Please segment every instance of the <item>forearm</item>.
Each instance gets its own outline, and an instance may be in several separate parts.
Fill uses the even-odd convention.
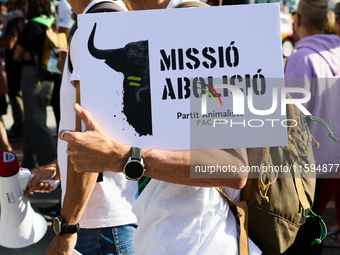
[[[217,186],[222,187],[228,187],[236,189],[242,188],[245,184],[247,175],[240,170],[241,166],[246,166],[247,164],[246,149],[214,150],[186,151],[176,151],[174,152],[148,149],[142,149],[142,156],[146,169],[145,176],[159,180],[172,183],[194,186],[211,187]],[[192,178],[190,175],[190,168],[194,170],[196,166],[200,167],[204,167],[217,166],[235,166],[237,171],[233,172],[222,173],[218,178]]]
[[[98,173],[78,173],[73,170],[73,167],[68,167],[67,174],[67,178],[66,191],[65,195],[62,209],[60,214],[65,223],[73,225],[79,222],[82,215],[95,185],[97,179]],[[72,165],[68,161],[68,165]]]
[[[247,178],[247,174],[240,168],[247,165],[247,158],[246,149],[212,150],[180,151],[169,151],[150,149],[144,148],[142,151],[143,162],[146,170],[144,176],[171,183],[194,186],[211,187],[219,186],[220,187],[228,187],[236,189],[240,189],[245,185]],[[106,171],[122,172],[125,164],[131,154],[131,150],[129,146],[121,145],[117,147],[117,143],[112,142],[111,147],[112,154],[108,153],[105,156],[108,160],[97,162],[98,167]],[[231,166],[237,171],[229,171],[225,173],[215,174],[216,178],[196,178],[192,178],[190,169],[195,169],[196,166],[206,168],[217,166]],[[116,154],[118,150],[121,154]],[[99,146],[102,148],[107,146]]]
[[[58,176],[60,175],[58,163],[58,159],[57,158],[55,159],[44,167],[42,168],[44,168],[47,169],[45,168],[55,169],[55,177],[56,175]]]

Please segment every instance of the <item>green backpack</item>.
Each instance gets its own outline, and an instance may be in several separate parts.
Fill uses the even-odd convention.
[[[227,197],[232,210],[240,224],[240,237],[239,250],[241,255],[248,254],[248,235],[265,255],[272,254],[281,254],[287,250],[293,243],[299,229],[305,222],[307,217],[312,217],[317,218],[315,214],[308,215],[313,204],[316,179],[316,172],[307,166],[315,165],[312,147],[312,141],[314,140],[315,146],[319,146],[309,131],[305,117],[299,109],[294,105],[287,105],[287,120],[297,120],[297,126],[287,128],[288,140],[288,146],[257,148],[251,148],[247,149],[249,167],[253,166],[261,170],[256,173],[249,176],[246,186],[242,189],[241,202],[235,203]],[[315,242],[320,242],[324,237],[320,236]],[[265,169],[275,169],[279,171],[265,171]],[[225,196],[226,196],[222,189],[216,188]],[[293,121],[286,126],[294,126]],[[291,98],[288,93],[286,98]],[[322,227],[326,229],[324,222]],[[321,231],[322,235],[326,234]]]

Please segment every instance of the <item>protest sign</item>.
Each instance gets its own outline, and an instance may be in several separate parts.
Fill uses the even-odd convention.
[[[227,6],[200,8],[190,8],[79,15],[79,42],[81,97],[83,107],[89,110],[105,131],[118,142],[134,146],[171,150],[280,146],[287,144],[286,127],[287,123],[285,115],[281,113],[281,97],[283,85],[283,63],[282,56],[279,11],[279,4],[260,4],[258,5]]]

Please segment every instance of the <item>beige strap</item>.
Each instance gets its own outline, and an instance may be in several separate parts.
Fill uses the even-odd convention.
[[[291,126],[288,130],[288,140],[290,136],[292,140],[288,142],[293,144],[297,152],[298,153],[296,155],[296,152],[292,150],[287,150],[289,151],[291,160],[292,160],[294,169],[295,177],[294,179],[297,192],[300,201],[301,207],[302,205],[303,210],[306,210],[311,207],[311,206],[307,198],[303,185],[301,177],[300,168],[296,160],[298,156],[299,153],[299,156],[307,156],[308,154],[308,148],[300,138],[300,140],[305,147],[307,151],[305,155],[302,155],[298,149],[294,139],[295,139],[299,138],[294,134],[296,134],[296,130],[295,126]],[[294,105],[292,104],[288,104],[287,107],[287,119],[294,119],[299,116],[294,116]],[[287,99],[291,99],[290,93],[286,93],[286,97]],[[287,147],[289,147],[289,143]]]
[[[219,187],[215,187],[215,189],[227,199],[230,206],[236,206],[236,202],[235,204],[226,194],[223,189]]]
[[[239,219],[240,227],[239,249],[239,254],[242,255],[249,255],[248,242],[248,207],[246,201],[241,201],[237,203],[236,204],[237,211],[238,213],[237,218]]]
[[[218,187],[215,188],[228,200],[228,202],[230,207],[234,207],[236,209],[236,213],[235,217],[239,220],[240,229],[239,248],[239,255],[249,255],[248,242],[248,209],[247,202],[245,201],[241,201],[237,203],[233,202],[226,194],[222,188]]]
[[[288,120],[290,120],[287,125],[290,127],[287,129],[288,137],[292,132],[294,133],[296,132],[296,128],[292,120],[295,120],[294,111],[294,104],[287,104],[286,107],[286,116]],[[286,93],[286,99],[292,99],[291,95],[288,93]]]
[[[263,150],[263,154],[261,162],[261,164],[264,163],[268,162],[270,151],[270,147],[264,147]]]
[[[223,0],[219,0],[219,6],[222,6],[223,2]]]
[[[294,178],[298,196],[300,201],[301,207],[302,205],[303,210],[306,210],[310,208],[311,207],[306,195],[305,192],[302,182],[301,178],[300,169],[297,162],[295,160],[294,164],[295,174],[295,178]]]

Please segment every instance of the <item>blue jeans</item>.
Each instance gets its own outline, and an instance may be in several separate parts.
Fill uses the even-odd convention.
[[[87,255],[126,255],[135,254],[134,249],[132,245],[132,237],[137,227],[137,223],[133,223],[135,224],[131,224],[120,226],[107,228],[87,229],[80,229],[78,233],[78,239],[76,244],[75,249],[82,254]]]

